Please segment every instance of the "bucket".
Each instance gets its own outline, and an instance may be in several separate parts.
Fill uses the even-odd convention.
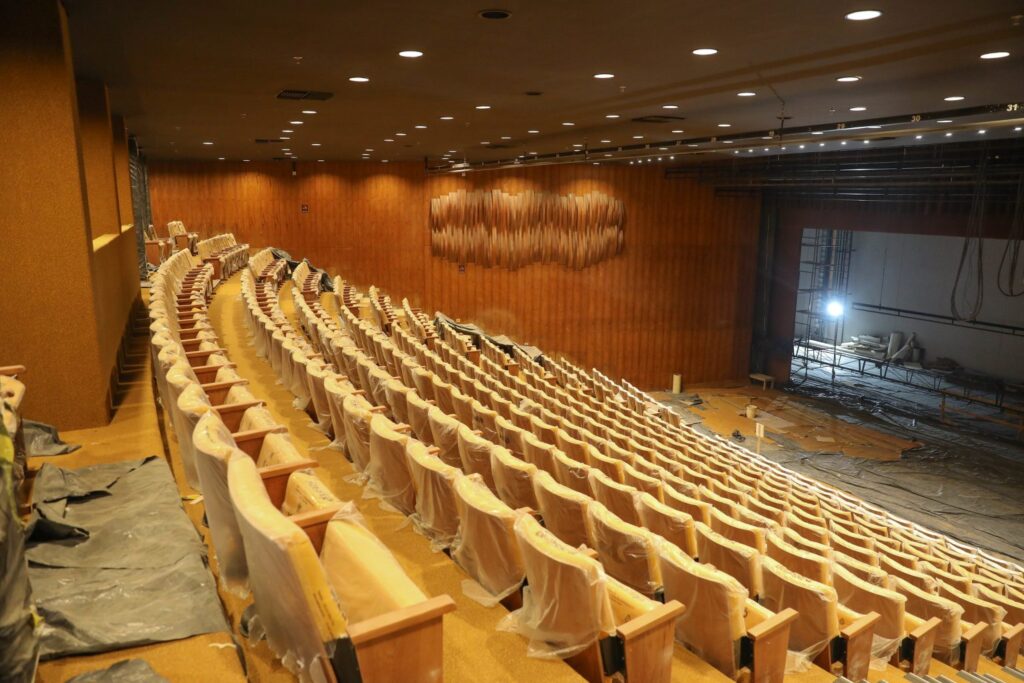
[[[758,413],[758,409],[756,405],[752,404],[748,404],[746,407],[746,417],[750,419],[755,419]]]

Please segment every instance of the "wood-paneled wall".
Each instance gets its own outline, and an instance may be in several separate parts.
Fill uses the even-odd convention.
[[[551,166],[459,175],[426,176],[419,164],[339,163],[299,163],[294,177],[290,165],[271,163],[150,162],[149,174],[154,221],[161,235],[168,220],[179,219],[205,236],[228,230],[254,246],[275,245],[362,286],[376,284],[397,299],[403,296],[428,310],[437,310],[567,357],[581,365],[626,378],[644,388],[669,387],[672,373],[681,372],[687,384],[744,377],[748,365],[759,210],[758,198],[716,197],[711,188],[687,179],[665,180],[660,168],[620,166]],[[428,199],[460,188],[520,191],[530,189],[559,193],[600,191],[623,201],[626,213],[624,253],[578,272],[559,265],[537,264],[516,271],[450,263],[429,253]]]

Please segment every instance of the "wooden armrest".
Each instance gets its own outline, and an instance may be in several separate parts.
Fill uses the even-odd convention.
[[[369,412],[374,413],[382,413],[386,411],[386,408],[383,406],[375,406],[371,407]]]
[[[400,433],[406,434],[411,432],[411,426],[407,424],[403,423],[399,423],[393,430]]]
[[[898,666],[905,661],[910,673],[920,676],[928,675],[935,642],[941,622],[939,618],[933,617],[909,632],[902,642],[900,648],[895,655],[893,663]]]
[[[870,612],[840,630],[840,638],[846,641],[845,659],[842,663],[844,676],[852,680],[866,679],[870,664],[874,625],[881,618],[879,614],[874,612]]]
[[[1000,658],[1004,667],[1016,668],[1017,661],[1020,653],[1022,642],[1024,642],[1024,623],[1019,623],[1012,626],[1004,624],[1002,636],[996,647],[996,657]]]
[[[230,380],[219,382],[202,383],[201,386],[213,406],[222,404],[231,388],[237,385],[247,385],[248,381],[244,379]]]
[[[440,448],[439,448],[435,446],[431,446],[426,449],[427,454],[433,455],[437,455],[441,452]]]
[[[245,411],[250,408],[264,406],[263,402],[258,400],[213,406],[214,410],[231,432],[237,431]]]
[[[794,620],[798,617],[798,613],[792,608],[787,608],[753,626],[747,630],[747,636],[754,641],[770,637],[781,629],[788,626]]]
[[[960,655],[960,668],[968,672],[973,672],[977,671],[982,645],[983,633],[988,626],[985,622],[979,622],[969,627],[966,631],[962,632],[960,647],[961,651]]]
[[[284,501],[288,482],[291,472],[318,467],[319,463],[314,460],[305,459],[298,461],[257,468],[272,503],[276,507],[280,508]]]
[[[668,625],[674,627],[674,621],[686,611],[683,604],[676,600],[672,600],[617,627],[617,634],[625,641],[635,640],[663,625]]]
[[[8,366],[0,366],[0,375],[8,376],[12,376],[25,373],[27,368],[23,365],[10,365]]]
[[[321,551],[327,524],[337,513],[341,508],[341,504],[336,504],[324,508],[289,516],[289,519],[303,529],[309,537],[317,553]]]
[[[798,617],[798,613],[789,607],[748,629],[745,637],[751,641],[751,661],[741,662],[741,666],[749,666],[751,670],[751,681],[777,681],[783,679],[786,665],[789,635],[792,622]]]
[[[222,365],[213,365],[193,366],[191,369],[201,383],[214,380],[218,371],[222,368],[234,368],[235,364],[231,363],[227,363]]]
[[[348,635],[358,650],[363,650],[372,642],[402,632],[411,630],[422,624],[436,620],[456,609],[456,604],[450,596],[444,594],[426,600],[422,602],[362,621],[348,626]]]

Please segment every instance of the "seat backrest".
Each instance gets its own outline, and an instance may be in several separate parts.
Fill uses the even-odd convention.
[[[710,526],[711,522],[711,504],[680,492],[670,486],[666,486],[664,490],[665,504],[677,510],[687,513],[697,522]]]
[[[544,520],[545,526],[556,536],[573,547],[578,547],[589,542],[589,524],[587,510],[592,501],[590,497],[560,484],[546,472],[538,472],[533,479],[538,508]]]
[[[640,520],[636,505],[636,498],[639,494],[638,490],[633,487],[614,481],[601,471],[596,469],[591,469],[589,473],[590,488],[592,497],[621,519],[631,524],[639,524]]]
[[[345,424],[345,435],[348,454],[355,468],[361,472],[365,470],[369,461],[370,433],[370,421],[373,416],[369,402],[360,395],[350,394],[343,399],[342,406],[342,412]]]
[[[696,523],[698,554],[701,563],[712,565],[737,579],[755,598],[760,597],[763,589],[761,563],[762,556],[753,548],[725,538],[702,523]]]
[[[787,608],[795,609],[799,615],[790,627],[790,648],[812,659],[826,647],[839,633],[838,601],[835,590],[830,586],[808,579],[787,569],[783,565],[769,557],[761,559],[764,587],[760,602],[769,609],[777,613]]]
[[[874,628],[875,637],[895,641],[905,636],[906,597],[901,594],[865,581],[840,565],[835,565],[832,570],[833,585],[840,603],[846,607],[862,614],[874,612],[881,616]]]
[[[601,638],[614,632],[615,621],[607,591],[607,580],[601,564],[560,540],[531,516],[522,514],[516,521],[514,527],[526,570],[528,587],[524,592],[522,610],[516,613],[519,618],[519,630],[529,637],[532,651],[541,650],[564,658],[580,652]]]
[[[466,426],[460,424],[457,428],[457,454],[459,458],[460,467],[465,474],[479,474],[488,487],[495,491],[495,482],[491,467],[491,452],[495,449],[500,447],[485,439]]]
[[[452,558],[478,583],[497,600],[512,593],[521,585],[525,575],[522,553],[517,542],[513,526],[519,514],[495,496],[479,477],[470,475],[456,478],[454,488],[460,523],[457,536],[452,545]]]
[[[365,471],[369,478],[371,486],[379,491],[384,501],[408,515],[414,511],[416,503],[416,489],[413,483],[405,453],[406,444],[409,440],[408,436],[395,430],[397,425],[382,415],[374,414],[370,422],[369,459]]]
[[[407,464],[415,490],[415,514],[413,521],[419,531],[428,537],[437,546],[444,548],[449,546],[457,533],[459,525],[454,489],[454,482],[463,475],[461,471],[446,464],[433,454],[419,441],[408,439],[405,444],[405,451]]]
[[[962,617],[965,609],[960,605],[946,598],[928,592],[897,576],[891,576],[892,588],[907,598],[906,611],[924,621],[934,617],[940,618],[940,625],[937,631],[935,646],[936,657],[948,663],[956,663],[959,659],[959,647],[962,635]]]
[[[496,414],[494,419],[497,443],[509,450],[514,456],[522,460],[527,460],[525,452],[525,438],[527,433],[517,427],[506,419]]]
[[[301,514],[339,505],[341,501],[334,494],[319,478],[312,470],[302,470],[293,472],[289,475],[281,510],[285,515],[292,515]]]
[[[815,581],[831,585],[831,572],[832,562],[827,558],[807,552],[785,541],[775,534],[769,534],[767,538],[767,556],[779,562],[790,570]]]
[[[533,487],[533,478],[537,472],[537,467],[516,457],[505,448],[498,446],[490,448],[490,466],[495,486],[495,491],[500,499],[514,509],[524,508],[537,509],[537,502]]]
[[[644,492],[637,499],[637,503],[641,525],[667,541],[677,546],[691,558],[698,557],[696,530],[693,518],[684,512],[675,509],[659,501],[649,493]]]
[[[967,594],[945,583],[939,582],[939,595],[949,599],[964,608],[963,618],[969,622],[986,624],[986,628],[982,633],[982,653],[991,653],[1002,632],[1002,625],[1007,613],[1006,608],[982,598]]]
[[[762,554],[766,552],[765,529],[732,518],[716,508],[711,508],[711,528],[716,532],[729,539],[757,549]]]
[[[592,491],[589,479],[591,468],[587,465],[571,459],[556,448],[553,452],[553,460],[555,472],[555,478],[559,483],[585,495],[590,496]]]
[[[833,557],[834,563],[841,566],[856,576],[872,585],[886,587],[889,585],[889,575],[878,567],[869,565],[843,553],[838,551],[833,551]]]
[[[528,430],[522,430],[524,453],[524,459],[528,462],[535,465],[539,470],[547,472],[553,476],[557,476],[557,469],[555,463],[555,454],[558,450],[553,446],[543,442],[538,439]]]
[[[590,536],[589,546],[596,550],[606,572],[623,583],[645,595],[652,596],[661,588],[661,575],[655,548],[655,537],[646,529],[624,521],[599,502],[593,502],[588,505]]]
[[[328,582],[326,573],[309,538],[304,531],[272,505],[253,460],[244,454],[236,452],[228,462],[228,487],[249,565],[249,578],[255,602],[255,610],[265,631],[269,647],[279,657],[299,664],[307,674],[313,671],[330,671],[325,645],[343,636],[346,631],[346,620]],[[330,681],[334,674],[325,674]]]
[[[730,677],[735,677],[739,671],[738,646],[741,637],[745,635],[744,608],[748,595],[747,590],[733,577],[711,566],[695,562],[675,545],[661,544],[658,550],[665,600],[678,600],[686,606],[686,610],[677,622],[676,638],[701,658]]]

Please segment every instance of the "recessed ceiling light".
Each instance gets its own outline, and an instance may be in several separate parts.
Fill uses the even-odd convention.
[[[774,138],[770,135],[765,135],[767,136],[762,136],[761,139],[766,140],[771,140]]]
[[[856,106],[849,109],[852,112],[857,112],[866,111],[867,108],[864,106]]]
[[[984,129],[980,129],[979,131],[978,129],[978,134],[982,134],[980,135],[986,134],[987,131]]]
[[[923,136],[921,135],[917,135],[916,134],[915,139],[919,140],[923,138]]]
[[[492,107],[489,105],[477,105],[474,109],[481,110],[488,110]]]
[[[826,143],[824,142],[820,142],[819,145],[819,147],[824,147]]]
[[[426,129],[427,127],[428,126],[421,124],[417,124],[419,125],[415,125],[414,128],[419,129]]]
[[[403,50],[398,53],[400,57],[409,58],[418,58],[423,56],[423,52],[416,50]]]
[[[301,113],[307,115],[313,115],[317,114],[317,110],[302,110]]]
[[[250,159],[244,159],[241,161],[246,162],[250,162]]]
[[[398,132],[394,134],[398,137],[403,137],[407,135],[406,133],[402,132]]]
[[[286,151],[284,152],[290,151],[291,148],[282,148],[282,151]]]
[[[689,142],[688,147],[698,147],[698,144],[694,143],[690,143]]]
[[[572,146],[575,148],[580,148],[584,146],[583,144],[579,143],[574,143]]]
[[[458,151],[453,149],[452,150],[448,150],[448,153],[450,154],[454,154]]]
[[[961,101],[965,99],[965,97],[963,96],[956,95],[954,96],[948,96],[944,98],[944,100],[950,102],[957,101]]]
[[[323,162],[326,160],[322,159],[317,159],[317,162]]]
[[[600,142],[603,143],[609,143],[612,141],[609,139],[601,139]]]
[[[863,144],[869,144],[870,142],[870,140],[865,140],[864,139]]]
[[[598,73],[593,76],[596,79],[609,79],[614,78],[614,74],[608,73]]]
[[[811,135],[823,135],[823,132],[821,131],[812,131]]]
[[[844,140],[839,143],[843,146],[847,145],[847,141]]]
[[[843,76],[836,78],[837,82],[847,83],[860,81],[862,77],[858,76]]]
[[[202,144],[206,146],[212,146],[214,143],[211,141],[203,141]]]
[[[292,138],[288,136],[281,136],[280,135],[279,140],[289,140]]]
[[[351,76],[348,80],[355,83],[365,83],[369,82],[369,78],[362,76]]]
[[[610,114],[606,115],[606,118],[611,119],[615,119],[620,118],[620,115],[618,114]]]
[[[218,157],[218,160],[225,160],[225,157]]]
[[[304,122],[299,120],[294,120],[296,121],[290,121],[289,123],[292,125],[297,125],[295,126],[302,125],[303,125]]]
[[[699,48],[693,50],[692,54],[699,56],[709,56],[717,54],[718,50],[713,48]]]
[[[805,145],[804,144],[800,144],[799,147],[799,149],[804,149],[805,147]]]
[[[942,123],[946,124],[953,123],[953,120],[949,119],[940,119],[942,120],[937,120],[937,123]]]
[[[678,109],[678,105],[670,104],[665,104],[667,105],[662,105],[662,108],[668,110],[673,110]]]
[[[530,134],[539,134],[540,131],[538,130],[532,129],[527,131]]]
[[[602,156],[607,157],[611,157],[614,156],[610,153],[606,153]]]
[[[871,20],[880,17],[882,13],[877,10],[861,10],[847,13],[844,18],[853,21],[862,21]]]
[[[725,128],[731,127],[731,124],[727,123],[721,123],[716,125],[718,125],[718,127]]]
[[[283,129],[282,132],[285,133],[290,133],[288,134],[295,132],[291,129]]]
[[[512,138],[509,136],[501,136],[501,139],[504,140],[509,140]]]
[[[733,140],[723,140],[722,142],[725,144],[732,144],[733,142]]]
[[[311,146],[316,147],[320,147],[321,145],[321,143],[311,143]]]
[[[481,141],[480,144],[483,145],[487,145],[491,144],[490,141]]]
[[[954,134],[951,132],[946,132],[945,135],[945,137],[950,137]]]
[[[752,91],[744,91],[737,93],[737,96],[742,97],[751,97],[756,96],[756,93]]]
[[[445,115],[440,117],[440,120],[453,120],[454,117],[449,115]]]
[[[633,139],[643,139],[644,136],[642,135],[635,135],[634,134]]]
[[[382,158],[381,163],[389,163],[389,160],[385,159],[383,159]]]
[[[364,151],[367,152],[372,152],[375,150],[372,148],[365,148]]]
[[[385,141],[383,142],[390,143],[394,142],[394,139],[390,138],[388,138],[383,140]]]
[[[673,129],[671,132],[674,134],[680,134],[686,132],[682,129]]]
[[[575,125],[574,122],[563,122],[562,125],[565,126],[573,126]]]
[[[1020,132],[1022,131],[1022,127],[1019,126],[1014,128],[1014,132]]]
[[[993,51],[995,52],[990,52],[980,55],[980,58],[988,60],[997,59],[1008,57],[1010,53],[1006,51]]]

